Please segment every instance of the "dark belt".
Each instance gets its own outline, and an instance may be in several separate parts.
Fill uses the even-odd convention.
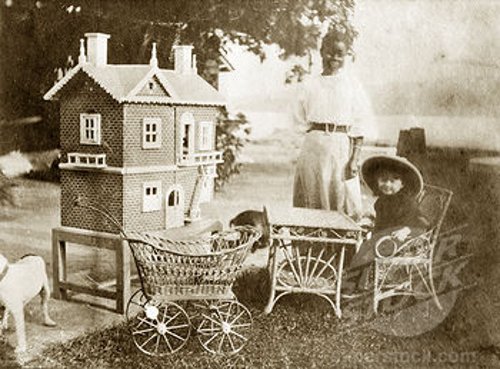
[[[326,132],[333,132],[348,133],[349,131],[349,126],[345,125],[340,125],[328,123],[311,123],[309,127],[308,132],[314,130]]]

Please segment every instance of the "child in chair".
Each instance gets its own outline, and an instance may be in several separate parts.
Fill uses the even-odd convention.
[[[380,238],[391,235],[398,245],[408,239],[424,232],[429,225],[427,220],[419,209],[417,201],[417,197],[423,189],[423,180],[420,171],[409,161],[401,157],[383,156],[375,156],[367,159],[362,163],[361,174],[366,184],[378,198],[374,205],[375,213],[374,230],[372,238],[361,245],[360,249],[353,257],[349,266],[349,271],[360,270],[363,274],[360,283],[366,287],[369,268],[373,265],[375,255],[375,245]]]

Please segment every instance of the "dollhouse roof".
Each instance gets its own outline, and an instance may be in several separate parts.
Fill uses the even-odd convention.
[[[56,99],[59,91],[81,71],[92,79],[114,99],[119,102],[169,104],[221,106],[225,104],[223,96],[205,80],[195,73],[187,74],[181,74],[171,70],[160,69],[149,65],[112,65],[96,66],[88,63],[78,65],[70,71],[49,90],[44,96],[45,100]],[[156,78],[167,93],[165,96],[154,96],[138,95],[139,91],[150,81]]]

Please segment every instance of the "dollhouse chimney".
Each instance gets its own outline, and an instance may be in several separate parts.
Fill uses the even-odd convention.
[[[175,53],[174,68],[175,72],[181,74],[193,74],[192,56],[192,52],[193,46],[189,45],[177,45],[173,47]]]
[[[87,61],[95,66],[103,66],[107,65],[107,41],[110,37],[110,35],[101,33],[86,33],[85,36],[87,39]]]

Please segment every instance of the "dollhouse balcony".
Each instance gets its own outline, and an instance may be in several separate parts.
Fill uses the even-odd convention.
[[[67,164],[73,166],[77,167],[92,168],[104,168],[107,166],[106,161],[106,154],[98,154],[76,153],[67,153],[68,160]]]
[[[222,151],[211,151],[209,152],[200,152],[196,153],[186,154],[185,153],[181,154],[178,160],[178,166],[190,166],[201,165],[223,163],[222,156]]]

